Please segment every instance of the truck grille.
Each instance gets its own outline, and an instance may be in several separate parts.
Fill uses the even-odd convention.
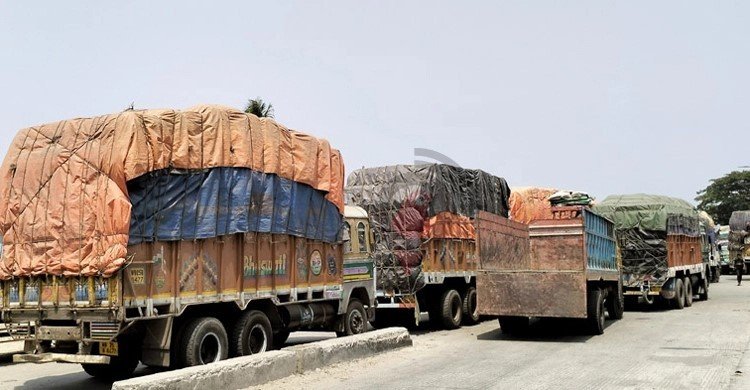
[[[118,333],[119,329],[119,324],[111,322],[90,322],[90,335],[91,339],[104,340],[110,340],[115,337]]]

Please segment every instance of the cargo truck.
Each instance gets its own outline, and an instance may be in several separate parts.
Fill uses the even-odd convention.
[[[707,276],[710,283],[719,283],[721,272],[719,255],[716,244],[716,239],[715,224],[712,218],[704,211],[700,211],[698,215],[700,221],[699,223],[700,227],[701,243],[703,262],[708,265],[707,271],[708,275]]]
[[[615,223],[616,235],[622,259],[623,287],[626,303],[633,304],[638,302],[648,304],[660,303],[679,309],[692,305],[695,294],[702,300],[708,299],[708,263],[704,262],[701,252],[701,235],[698,214],[694,207],[684,200],[665,196],[644,194],[610,195],[592,209]]]
[[[511,254],[497,249],[509,245],[489,245],[486,240],[498,240],[498,235],[488,238],[485,229],[479,230],[480,262],[477,278],[478,311],[480,315],[498,316],[502,333],[511,334],[525,332],[531,318],[573,318],[584,319],[588,333],[603,334],[605,322],[605,309],[611,319],[621,319],[623,314],[623,301],[620,268],[616,260],[616,248],[613,223],[582,206],[562,206],[551,208],[552,219],[531,220],[528,226],[512,221],[503,221],[508,230],[524,232],[525,240],[521,245],[525,250]]]
[[[750,223],[750,210],[733,211],[730,217],[729,224],[730,231],[728,237],[728,253],[730,262],[739,257],[743,259],[745,264],[744,273],[750,275],[750,227],[748,227]]]
[[[290,332],[303,329],[335,331],[339,336],[364,332],[375,307],[373,268],[369,252],[361,250],[342,221],[369,231],[365,210],[343,206],[343,165],[340,154],[325,141],[284,128],[274,122],[224,107],[202,106],[182,111],[168,110],[131,111],[102,117],[70,120],[20,131],[2,164],[0,219],[4,242],[0,271],[0,299],[2,318],[14,338],[25,341],[24,354],[14,355],[14,362],[80,362],[87,373],[98,378],[112,379],[128,377],[140,361],[148,366],[177,367],[205,364],[231,357],[258,353],[282,346]]]
[[[718,226],[717,233],[717,252],[718,252],[721,271],[722,274],[728,275],[733,273],[732,265],[730,261],[729,252],[729,226]]]
[[[505,180],[482,171],[465,169],[441,164],[400,165],[356,170],[349,175],[346,192],[348,202],[366,209],[370,220],[377,285],[377,306],[375,322],[376,327],[400,325],[413,327],[427,320],[440,327],[451,329],[478,321],[479,315],[476,309],[476,281],[477,253],[475,227],[477,213],[481,211],[504,217],[508,217],[508,199],[510,191]]]

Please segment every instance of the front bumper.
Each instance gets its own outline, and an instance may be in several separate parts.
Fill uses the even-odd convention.
[[[60,362],[75,363],[98,364],[110,364],[110,357],[101,355],[83,355],[75,354],[53,353],[41,353],[37,354],[17,354],[13,355],[13,363],[37,363]]]

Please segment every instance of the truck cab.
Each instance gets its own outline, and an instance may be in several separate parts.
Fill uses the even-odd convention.
[[[375,273],[371,247],[372,240],[368,216],[366,211],[360,207],[346,205],[344,212],[344,221],[341,233],[341,238],[343,242],[343,277],[345,286],[344,291],[350,292],[357,298],[356,293],[370,298],[375,296]],[[375,307],[367,307],[368,321],[374,320]],[[345,297],[348,302],[349,297]]]

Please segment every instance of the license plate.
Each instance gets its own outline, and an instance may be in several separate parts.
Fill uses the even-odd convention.
[[[116,342],[100,342],[99,345],[99,350],[100,354],[112,356],[118,356],[118,343]]]

